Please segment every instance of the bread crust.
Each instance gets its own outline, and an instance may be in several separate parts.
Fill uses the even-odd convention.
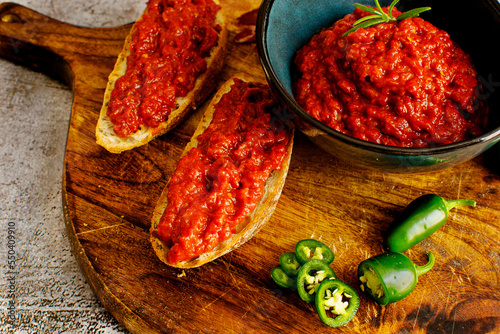
[[[130,54],[129,47],[132,41],[132,35],[136,28],[136,24],[133,25],[130,32],[127,36],[123,47],[118,57],[113,70],[109,76],[98,121],[96,127],[96,143],[112,153],[120,153],[143,145],[174,128],[187,118],[191,112],[197,108],[201,103],[205,101],[216,86],[217,80],[222,70],[226,53],[228,35],[226,18],[223,13],[223,8],[217,12],[216,23],[221,26],[221,31],[219,32],[217,44],[211,49],[209,56],[205,58],[207,65],[207,70],[196,79],[194,88],[184,97],[177,97],[177,108],[171,112],[167,120],[163,122],[157,127],[141,126],[137,132],[125,138],[118,137],[113,130],[113,124],[107,115],[108,106],[112,92],[118,79],[126,73],[127,67],[127,58]],[[138,20],[138,23],[147,13],[147,8]],[[215,3],[220,4],[218,0],[213,0]]]
[[[169,248],[163,241],[159,239],[157,233],[160,220],[168,204],[167,198],[168,188],[168,182],[160,197],[153,213],[150,231],[150,241],[155,252],[159,259],[166,264],[173,267],[186,269],[197,267],[214,260],[238,247],[253,237],[267,222],[273,213],[280,197],[284,185],[290,162],[293,144],[293,136],[294,130],[292,125],[287,128],[290,134],[290,139],[287,145],[287,152],[283,160],[280,170],[274,170],[270,175],[265,185],[263,194],[252,213],[243,220],[236,228],[236,233],[226,240],[220,243],[211,251],[204,253],[199,256],[187,261],[182,261],[175,263],[169,263],[167,259]],[[231,86],[236,78],[249,82],[256,81],[243,74],[238,74],[225,82],[214,96],[190,141],[182,153],[181,158],[187,154],[191,148],[195,147],[199,144],[197,138],[211,123],[214,110],[214,105],[218,103],[223,95],[231,90]]]

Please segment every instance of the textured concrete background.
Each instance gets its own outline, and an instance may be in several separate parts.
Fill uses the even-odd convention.
[[[68,87],[41,74],[0,59],[0,154],[0,333],[126,333],[125,329],[102,307],[81,272],[72,253],[64,225],[61,198],[63,159],[72,99],[72,93]],[[131,22],[139,16],[145,5],[146,0],[13,0],[16,2],[53,18],[76,25],[94,27],[113,27]],[[15,256],[15,262],[9,262],[8,254]],[[10,315],[15,316],[15,322],[9,325]]]

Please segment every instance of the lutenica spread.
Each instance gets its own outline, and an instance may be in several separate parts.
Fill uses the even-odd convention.
[[[448,34],[419,17],[409,18],[402,21],[383,23],[367,28],[361,28],[343,37],[344,33],[352,27],[354,22],[370,13],[357,9],[353,13],[336,22],[332,27],[322,30],[297,52],[295,60],[298,74],[293,86],[296,100],[313,117],[332,128],[353,137],[380,144],[405,147],[429,147],[461,141],[482,134],[486,123],[487,107],[481,96],[477,75],[467,54],[451,40]],[[399,15],[398,11],[394,8],[393,15]]]

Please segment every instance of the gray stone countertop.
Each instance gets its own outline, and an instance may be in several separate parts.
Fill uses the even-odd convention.
[[[62,181],[64,152],[73,95],[69,87],[42,74],[0,59],[0,76],[3,82],[0,88],[0,203],[0,333],[126,333],[125,328],[116,321],[100,303],[87,283],[73,255],[66,232],[62,209]],[[95,27],[114,27],[134,21],[144,9],[146,0],[15,0],[15,2],[58,20],[80,26]],[[11,316],[15,316],[14,322],[10,324]]]

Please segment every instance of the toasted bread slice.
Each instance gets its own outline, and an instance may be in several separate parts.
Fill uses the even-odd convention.
[[[196,80],[194,88],[185,97],[178,97],[176,100],[177,107],[171,112],[166,121],[162,122],[158,127],[141,126],[138,131],[127,137],[123,138],[117,135],[113,129],[113,124],[107,114],[108,106],[112,92],[118,79],[126,73],[127,67],[127,58],[131,53],[129,47],[131,43],[133,34],[136,24],[133,25],[125,41],[124,46],[118,57],[113,70],[109,76],[102,107],[96,128],[96,140],[97,144],[105,148],[112,153],[120,153],[145,144],[170,130],[179,124],[198,106],[207,98],[216,86],[217,79],[223,67],[227,46],[227,23],[221,8],[217,13],[215,23],[221,27],[218,37],[217,43],[210,51],[209,56],[205,58],[207,65],[207,69]],[[146,9],[137,22],[141,20],[147,12]],[[216,3],[219,4],[219,0],[212,0]]]
[[[289,166],[293,143],[293,127],[291,123],[287,129],[290,138],[287,144],[285,155],[280,169],[272,171],[265,185],[263,195],[252,212],[236,227],[236,232],[228,239],[220,243],[212,250],[187,261],[182,261],[175,263],[169,263],[167,256],[170,249],[159,237],[157,232],[160,220],[168,204],[167,204],[168,183],[158,201],[152,217],[152,223],[150,231],[150,240],[153,248],[160,260],[170,266],[180,268],[192,268],[200,266],[217,258],[229,252],[243,244],[255,235],[264,225],[269,219],[273,213],[280,197],[285,181]],[[197,137],[205,131],[209,126],[212,120],[215,105],[219,102],[223,95],[230,91],[236,77],[247,82],[254,81],[241,73],[226,81],[215,95],[212,100],[190,141],[183,152],[181,158],[187,154],[192,148],[197,147],[198,143]]]

